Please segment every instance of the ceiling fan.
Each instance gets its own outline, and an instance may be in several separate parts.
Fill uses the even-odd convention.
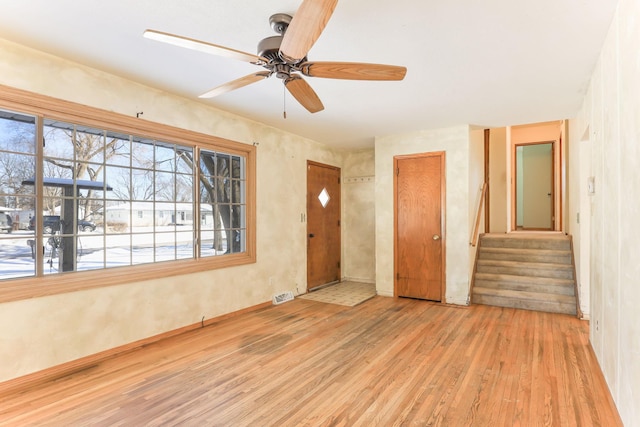
[[[294,98],[312,114],[325,108],[313,88],[300,76],[355,80],[402,80],[407,72],[405,67],[392,65],[346,62],[315,62],[307,60],[307,54],[322,32],[337,5],[337,0],[304,0],[294,17],[283,13],[272,15],[269,20],[272,29],[280,35],[265,38],[258,43],[258,55],[252,54],[198,40],[148,29],[144,33],[144,37],[178,46],[248,62],[264,67],[268,71],[259,71],[221,85],[201,95],[200,98],[210,98],[264,79],[274,74],[283,81],[284,85]]]

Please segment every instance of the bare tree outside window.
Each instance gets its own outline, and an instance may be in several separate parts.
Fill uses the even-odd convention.
[[[0,110],[0,210],[11,210],[11,217],[23,215],[21,231],[0,236],[0,279],[110,268],[148,263],[246,253],[246,154],[235,154],[109,130],[49,119],[38,120],[34,117]],[[35,142],[38,134],[43,135],[42,141]]]

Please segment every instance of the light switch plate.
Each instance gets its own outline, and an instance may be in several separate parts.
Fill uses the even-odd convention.
[[[588,193],[591,194],[595,194],[595,177],[593,176],[589,177],[588,178],[588,184],[587,182],[588,188]]]

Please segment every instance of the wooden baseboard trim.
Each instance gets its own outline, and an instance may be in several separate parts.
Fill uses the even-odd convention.
[[[18,393],[26,389],[87,369],[99,363],[103,360],[123,353],[133,351],[147,345],[200,328],[212,325],[236,316],[255,311],[271,306],[273,302],[269,301],[219,316],[193,324],[159,334],[74,360],[39,371],[12,379],[4,382],[0,382],[0,397]]]

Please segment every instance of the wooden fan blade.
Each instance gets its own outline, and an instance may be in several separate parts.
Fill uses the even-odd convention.
[[[257,72],[229,82],[219,86],[199,96],[199,98],[211,98],[220,95],[229,91],[237,89],[258,81],[262,80],[270,76],[271,72]]]
[[[268,62],[266,58],[222,46],[181,36],[147,29],[143,34],[144,37],[154,40],[189,49],[234,59],[242,61],[261,65]]]
[[[284,35],[280,48],[280,55],[287,61],[294,63],[299,62],[306,57],[308,52],[319,37],[331,16],[337,4],[337,0],[304,0],[292,19]]]
[[[315,92],[307,82],[299,76],[292,76],[283,83],[294,98],[311,113],[314,113],[325,109],[321,101]]]
[[[379,64],[345,62],[307,62],[300,65],[300,70],[305,76],[337,79],[358,80],[401,80],[406,76],[407,67]]]

